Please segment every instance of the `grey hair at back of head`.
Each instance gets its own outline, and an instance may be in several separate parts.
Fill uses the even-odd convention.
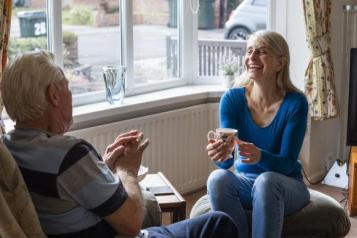
[[[35,52],[29,52],[16,57],[12,63],[11,63],[5,68],[1,84],[1,91],[4,104],[7,112],[11,119],[17,122],[22,122],[28,120],[34,120],[40,117],[44,112],[47,106],[47,89],[50,84],[66,79],[65,78],[62,71],[55,63],[53,54],[46,51],[39,51]]]

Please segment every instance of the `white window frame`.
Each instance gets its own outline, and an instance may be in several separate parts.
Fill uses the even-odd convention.
[[[123,5],[122,9],[122,16],[124,16],[124,19],[122,19],[122,24],[126,34],[121,34],[124,38],[123,47],[122,49],[126,49],[125,51],[121,51],[124,53],[124,58],[128,66],[127,75],[126,91],[124,95],[129,96],[155,91],[176,87],[187,85],[187,81],[183,79],[182,74],[182,47],[182,27],[183,11],[181,10],[186,1],[177,1],[178,5],[178,27],[177,25],[178,33],[178,38],[180,43],[178,52],[179,52],[178,58],[179,66],[179,77],[176,78],[166,79],[164,81],[156,83],[151,83],[140,85],[134,85],[134,74],[133,70],[134,56],[134,51],[133,38],[134,40],[133,29],[132,15],[133,9],[133,0],[122,0]]]
[[[140,87],[133,85],[133,78],[133,24],[132,20],[133,0],[121,0],[121,23],[120,27],[122,32],[120,45],[121,49],[121,64],[127,66],[126,97],[164,89],[190,85],[219,83],[219,80],[210,81],[198,77],[198,14],[194,14],[191,10],[192,1],[200,1],[198,0],[183,0],[177,1],[178,5],[178,22],[179,54],[179,78],[168,79],[163,82],[147,84]],[[49,50],[55,54],[56,63],[63,67],[62,46],[62,16],[61,12],[62,6],[62,1],[54,0],[47,0],[48,24],[48,44]],[[282,23],[281,19],[286,19],[286,4],[285,0],[268,0],[268,21],[267,28],[276,30],[286,36],[286,22]],[[106,92],[102,91],[92,92],[73,96],[73,105],[76,106],[85,104],[89,104],[100,101],[104,101]]]

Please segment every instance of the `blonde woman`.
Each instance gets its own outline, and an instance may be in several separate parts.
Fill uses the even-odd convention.
[[[288,46],[284,38],[276,32],[268,31],[260,31],[255,33],[248,39],[245,60],[245,71],[238,86],[226,92],[222,97],[220,103],[220,127],[233,128],[238,130],[238,139],[235,147],[233,140],[221,141],[211,141],[207,146],[208,155],[220,169],[213,171],[207,182],[209,195],[213,210],[223,211],[232,217],[239,229],[239,237],[245,238],[249,236],[249,229],[245,209],[252,210],[252,237],[276,238],[281,236],[284,216],[289,215],[299,210],[309,202],[309,192],[302,179],[301,168],[298,158],[302,145],[307,122],[308,105],[305,96],[290,82],[289,69],[289,51]],[[234,164],[235,173],[226,170]],[[237,156],[235,163],[233,154]]]

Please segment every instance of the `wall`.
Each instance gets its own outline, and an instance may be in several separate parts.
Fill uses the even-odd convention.
[[[116,0],[67,0],[64,2],[61,3],[64,4],[68,4],[72,6],[77,5],[89,5],[91,6],[96,7],[102,2],[107,2],[111,5],[118,5],[120,1]]]
[[[148,1],[146,0],[133,0],[133,20],[134,24],[148,24],[167,25],[169,21],[169,2],[171,1],[153,0]],[[173,1],[174,4],[177,1]]]
[[[167,25],[169,18],[169,1],[165,0],[133,0],[133,22],[136,24],[150,24]],[[67,5],[74,6],[79,4],[84,5],[89,5],[97,9],[100,3],[101,2],[107,2],[109,6],[118,6],[121,2],[117,0],[67,0]],[[108,24],[111,25],[113,24]]]
[[[348,149],[345,145],[344,121],[346,120],[345,111],[345,107],[340,107],[341,111],[341,116],[335,119],[331,119],[326,121],[311,121],[308,127],[301,156],[303,165],[308,176],[312,181],[316,181],[324,177],[327,171],[336,159],[347,160]],[[303,9],[303,5],[301,0],[271,0],[273,10],[275,9],[269,19],[272,22],[271,27],[285,36],[290,47],[291,55],[291,76],[293,81],[300,89],[304,90],[304,74],[310,58],[310,52],[307,46],[305,31]],[[332,0],[331,27],[331,43],[332,47],[331,51],[334,64],[337,96],[340,102],[347,96],[343,89],[346,83],[347,78],[341,78],[343,65],[341,64],[343,57],[343,16],[342,5],[350,3],[357,4],[357,0]],[[282,6],[286,6],[286,12],[281,13]],[[286,24],[282,23],[282,19],[286,19]]]
[[[218,103],[207,103],[189,107],[152,114],[106,124],[68,132],[67,134],[87,140],[97,149],[99,153],[103,154],[108,144],[112,143],[115,138],[120,134],[131,129],[137,129],[143,132],[146,138],[150,138],[150,143],[143,155],[142,164],[149,168],[149,173],[163,172],[174,186],[182,193],[192,192],[205,186],[208,177],[211,171],[215,168],[214,164],[207,156],[206,147],[207,141],[206,136],[208,131],[218,126]]]

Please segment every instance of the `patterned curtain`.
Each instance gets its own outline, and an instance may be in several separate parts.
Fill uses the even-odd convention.
[[[309,102],[310,115],[313,120],[324,120],[337,117],[339,113],[334,81],[334,72],[330,46],[331,41],[330,34],[330,24],[331,2],[330,0],[303,0],[304,11],[306,30],[308,44],[312,54],[309,64],[305,73],[305,93]]]
[[[7,61],[7,49],[9,38],[11,20],[12,0],[0,0],[0,11],[2,14],[0,17],[0,61],[1,59],[0,66],[0,80],[2,77],[2,73],[6,65]],[[1,133],[5,132],[3,121],[1,118],[1,114],[3,107],[3,103],[1,97],[0,99],[0,125]]]

